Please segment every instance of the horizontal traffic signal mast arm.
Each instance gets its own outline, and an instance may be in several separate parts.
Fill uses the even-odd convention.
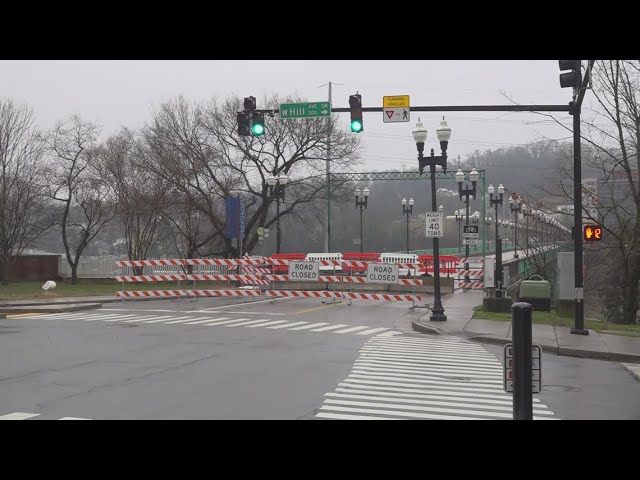
[[[543,111],[570,112],[570,106],[568,105],[505,105],[455,106],[413,106],[409,107],[409,111],[424,112],[462,111],[491,111],[532,112]],[[362,112],[383,112],[384,107],[362,107]],[[331,111],[337,113],[348,112],[352,111],[350,107],[332,107]],[[279,109],[256,109],[256,111],[264,113],[279,113]]]

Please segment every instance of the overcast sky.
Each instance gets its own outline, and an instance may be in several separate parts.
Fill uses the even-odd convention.
[[[259,99],[266,95],[299,95],[311,101],[328,99],[328,81],[334,82],[333,107],[348,107],[349,94],[361,93],[364,107],[380,107],[384,95],[410,95],[411,106],[509,104],[508,97],[522,104],[568,104],[572,90],[559,88],[558,60],[518,61],[451,61],[313,60],[257,61],[205,60],[201,61],[107,60],[29,61],[0,61],[0,97],[23,101],[35,108],[41,129],[51,128],[56,119],[75,113],[102,125],[104,134],[110,134],[122,126],[137,128],[150,119],[150,112],[162,102],[178,95],[194,100],[235,95],[242,97],[252,95]],[[448,153],[450,158],[463,157],[477,149],[481,151],[548,138],[564,139],[572,134],[540,115],[524,113],[488,112],[453,112],[445,115],[452,130]],[[363,156],[368,170],[382,170],[417,166],[416,151],[411,135],[419,114],[412,111],[410,123],[384,124],[381,113],[365,113],[362,138],[365,149]],[[438,113],[420,114],[428,133],[427,147],[439,149],[434,132],[439,123]],[[557,112],[556,117],[571,126],[571,116]],[[340,117],[346,130],[348,114],[343,112]]]

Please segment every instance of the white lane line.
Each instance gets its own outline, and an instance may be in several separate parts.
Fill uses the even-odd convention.
[[[371,414],[392,415],[416,418],[432,419],[455,420],[470,420],[472,419],[483,420],[483,418],[476,418],[465,416],[443,415],[419,413],[414,413],[392,410],[386,410],[367,408],[362,408],[346,407],[330,405],[323,405],[319,409],[334,411],[360,413]]]
[[[346,327],[349,325],[345,324],[338,324],[334,325],[331,325],[311,330],[311,331],[318,332],[327,331],[340,328]]]
[[[484,405],[483,402],[470,401],[464,402],[431,400],[427,399],[405,399],[401,398],[358,394],[336,393],[330,392],[325,394],[325,397],[372,401],[377,402],[396,402],[400,404],[408,404],[427,405],[443,407],[457,407],[469,409],[473,408],[491,411],[507,412],[513,415],[513,405],[497,403]],[[553,411],[536,409],[534,407],[533,411],[538,414],[554,416]],[[394,404],[394,407],[402,408],[402,405]]]
[[[185,316],[181,317],[176,317],[179,319],[171,321],[164,323],[167,324],[176,324],[183,323],[191,321],[192,321],[197,317],[189,316]],[[218,319],[218,320],[222,320],[224,318],[230,318],[228,317],[223,317]],[[210,319],[212,321],[217,319]]]
[[[187,325],[195,325],[207,323],[213,322],[212,321],[211,317],[204,317],[200,316],[202,317],[193,317],[190,319],[194,321],[185,322],[182,324]]]
[[[395,385],[399,385],[416,387],[445,388],[455,390],[472,392],[497,393],[503,391],[502,385],[470,385],[469,382],[465,382],[458,386],[458,384],[452,385],[452,381],[445,381],[440,377],[435,377],[435,379],[425,379],[421,380],[417,379],[397,378],[395,376],[383,375],[373,375],[351,374],[347,377],[351,380],[364,380],[372,382],[382,381]]]
[[[474,383],[493,383],[503,385],[503,380],[493,373],[480,374],[473,372],[435,368],[427,369],[421,372],[417,371],[406,372],[401,368],[373,366],[365,364],[357,364],[353,370],[355,374],[357,369],[359,373],[372,373],[394,375],[404,378],[408,378],[457,377],[463,377],[466,379],[472,379]]]
[[[104,321],[111,322],[116,322],[121,321],[125,319],[127,319],[131,317],[137,317],[137,315],[131,314],[127,315],[120,315],[120,316],[104,320]]]
[[[406,367],[408,367],[417,371],[422,370],[427,370],[433,372],[443,371],[452,372],[471,373],[485,375],[502,376],[503,367],[497,368],[489,365],[476,367],[467,365],[453,365],[443,364],[433,361],[428,362],[410,363],[396,362],[384,359],[368,358],[356,361],[358,363],[369,364],[369,365],[388,368],[392,368],[400,370]]]
[[[483,351],[486,353],[481,345],[477,343],[470,343],[450,338],[441,340],[427,337],[423,340],[416,340],[409,337],[403,337],[405,338],[383,339],[376,342],[376,344],[385,344],[394,347],[421,348],[428,345],[439,346],[454,346]]]
[[[247,326],[247,328],[254,328],[266,326],[279,324],[286,323],[288,324],[289,322],[283,320],[279,320],[273,321],[275,320],[270,320],[270,321],[262,323]]]
[[[100,310],[115,311],[120,311],[127,312],[131,311],[145,313],[162,313],[181,314],[185,314],[192,313],[199,314],[205,312],[202,310],[183,310],[161,309],[135,309],[129,308],[123,309],[117,308],[103,308]],[[224,313],[230,313],[248,315],[287,315],[286,313],[264,312],[235,311],[228,311]],[[204,313],[210,313],[209,311]]]
[[[267,322],[267,323],[270,322],[264,319],[251,320],[243,319],[246,321],[242,321],[239,323],[235,323],[228,325],[230,324],[228,324],[224,326],[230,327],[251,326],[254,324],[259,324]]]
[[[421,352],[415,352],[411,353],[399,351],[389,351],[385,349],[373,349],[361,353],[363,356],[375,354],[382,355],[390,355],[397,358],[400,357],[404,358],[405,356],[410,359],[416,359],[429,356],[441,358],[445,355],[448,358],[452,360],[462,360],[494,363],[497,361],[494,356],[473,354],[462,352],[454,352],[432,349]]]
[[[291,331],[300,330],[310,329],[315,327],[319,327],[324,325],[328,325],[327,321],[322,323],[315,323],[299,327],[292,328],[290,329]]]
[[[457,356],[433,354],[426,353],[422,355],[415,355],[389,354],[385,351],[372,351],[364,354],[361,358],[371,358],[375,357],[381,359],[394,359],[407,363],[412,363],[413,361],[420,360],[428,361],[441,360],[447,364],[456,365],[483,365],[492,366],[499,365],[499,363],[495,358],[479,359],[471,359],[465,356]]]
[[[271,327],[267,327],[267,328],[272,329],[281,329],[291,327],[298,325],[302,325],[307,323],[309,322],[303,321],[298,321],[300,322],[289,323],[282,325],[275,326]]]
[[[15,412],[10,414],[0,416],[0,420],[23,420],[39,416],[41,414],[27,413],[19,412]]]
[[[403,332],[395,331],[389,331],[378,335],[375,337],[390,337],[398,335],[403,335]]]
[[[425,412],[443,414],[480,416],[498,418],[513,419],[513,412],[507,413],[494,412],[466,409],[464,410],[438,407],[425,407],[410,405],[400,405],[381,402],[376,402],[344,400],[335,400],[330,398],[324,400],[328,404],[337,405],[341,406],[360,407],[387,408],[394,409],[400,408],[404,411],[419,412]]]
[[[242,306],[254,305],[255,304],[267,302],[271,302],[274,300],[272,298],[258,301],[246,302],[241,302],[222,306],[216,307],[212,307],[205,309],[200,310],[200,312],[214,312],[221,309]],[[278,298],[278,302],[281,302],[289,300],[299,300],[303,297],[285,297],[283,298]]]
[[[353,327],[341,330],[334,331],[333,333],[343,334],[345,333],[349,333],[369,328],[370,327],[364,326],[359,326],[357,327]]]
[[[30,319],[35,318],[45,320],[74,317],[78,317],[83,315],[87,315],[87,312],[81,312],[79,313],[55,313],[40,315],[29,316],[24,318]]]
[[[121,316],[117,315],[114,315],[110,314],[108,315],[99,315],[93,316],[89,318],[84,318],[74,319],[72,320],[89,321],[106,321],[110,320],[114,318],[118,318]]]
[[[381,349],[409,354],[417,354],[427,352],[456,352],[459,354],[465,354],[488,357],[492,355],[482,349],[471,349],[455,345],[438,345],[426,344],[421,347],[413,347],[395,346],[395,347],[379,344],[364,347],[364,351],[368,351],[377,349]]]
[[[211,323],[207,323],[203,325],[213,326],[224,325],[233,324],[239,322],[244,322],[250,319],[247,318],[240,318],[236,319],[223,321],[219,321]]]
[[[404,420],[390,417],[376,416],[356,415],[342,414],[338,414],[326,412],[319,412],[316,416],[316,418],[340,419],[347,420]]]
[[[48,318],[45,320],[55,320],[86,321],[87,319],[91,319],[95,317],[102,317],[106,314],[96,313],[89,314],[85,313],[80,315],[74,316],[73,317],[65,315],[61,315],[58,317]],[[111,315],[105,315],[109,317]]]
[[[151,320],[146,320],[142,323],[148,324],[159,323],[170,321],[178,318],[180,317],[172,316],[153,316],[151,317],[147,317],[153,319]]]
[[[373,385],[366,382],[356,383],[352,383],[346,381],[338,384],[339,387],[348,387],[343,389],[347,391],[362,389],[370,393],[377,393],[389,395],[393,392],[401,392],[393,395],[410,396],[415,396],[419,397],[432,395],[441,396],[448,396],[453,398],[462,397],[469,397],[485,399],[494,399],[503,401],[507,401],[512,405],[512,397],[505,392],[492,394],[480,393],[474,393],[446,390],[425,390],[417,388],[413,388]],[[534,398],[533,403],[539,403],[540,399]]]
[[[131,323],[142,322],[146,323],[150,319],[155,319],[159,317],[155,316],[135,316],[135,318],[128,320],[127,320],[122,323]],[[163,316],[162,318],[167,320],[179,318],[180,317],[169,317]]]
[[[383,331],[388,330],[388,328],[382,327],[378,328],[374,328],[356,333],[359,335],[370,335],[374,333]]]
[[[77,417],[63,417],[59,419],[57,420],[90,420],[92,419]]]

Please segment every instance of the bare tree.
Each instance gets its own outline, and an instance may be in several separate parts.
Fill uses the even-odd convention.
[[[240,195],[244,199],[247,213],[245,250],[251,250],[258,240],[256,226],[271,227],[277,220],[272,207],[276,200],[265,179],[271,175],[286,175],[290,178],[286,188],[286,204],[280,211],[280,219],[295,212],[300,206],[326,197],[325,169],[326,153],[330,135],[332,171],[340,171],[357,163],[360,139],[337,128],[336,118],[332,123],[322,119],[281,120],[278,116],[268,117],[266,135],[245,137],[237,134],[237,112],[242,109],[240,99],[233,98],[221,103],[214,101],[205,106],[187,103],[184,99],[179,98],[161,106],[144,132],[150,152],[146,166],[193,200],[203,214],[207,215],[212,225],[217,240],[223,244],[225,253],[237,255],[230,240],[222,238],[224,227],[224,198]],[[275,97],[264,101],[264,108],[276,108],[280,101]],[[339,186],[334,186],[334,194],[340,194]]]
[[[35,116],[31,108],[23,104],[18,104],[11,100],[0,100],[0,274],[3,284],[8,284],[10,264],[13,256],[17,256],[46,230],[50,225],[44,198],[41,194],[42,182],[42,165],[43,141],[35,126]]]
[[[147,258],[154,245],[164,233],[161,228],[164,212],[167,205],[169,188],[167,182],[157,175],[141,166],[138,155],[142,150],[138,144],[139,140],[129,131],[125,129],[108,139],[99,151],[102,177],[113,186],[116,200],[116,211],[124,227],[128,256],[130,260],[142,260]],[[133,267],[137,275],[142,274],[142,267]]]
[[[84,121],[76,114],[62,121],[58,121],[46,138],[48,150],[52,157],[47,173],[51,198],[62,204],[60,217],[56,224],[60,226],[66,257],[71,269],[72,284],[77,284],[77,268],[82,253],[89,244],[114,217],[115,211],[109,200],[110,195],[108,183],[103,182],[94,163],[97,159],[95,148],[100,129],[97,125]]]

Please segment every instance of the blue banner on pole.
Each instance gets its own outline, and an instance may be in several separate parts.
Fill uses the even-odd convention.
[[[239,238],[240,224],[240,198],[228,197],[225,199],[226,211],[226,221],[224,231],[224,238],[230,239]]]

